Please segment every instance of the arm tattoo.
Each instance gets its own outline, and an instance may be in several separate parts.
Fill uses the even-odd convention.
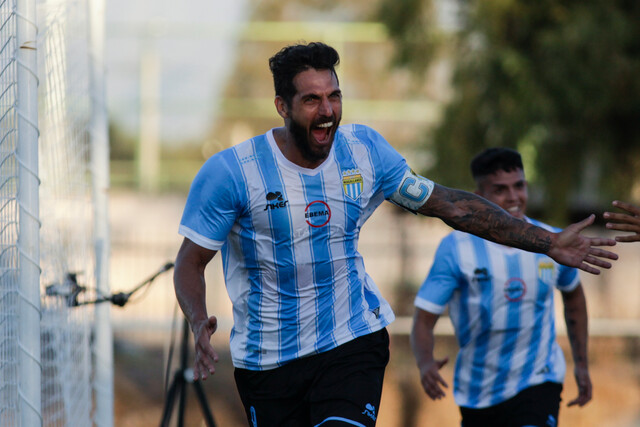
[[[419,212],[426,215],[438,217],[454,229],[470,233],[494,242],[533,252],[544,253],[548,252],[552,246],[550,232],[514,217],[496,205],[481,197],[469,192],[448,188],[441,186],[436,186],[433,194],[427,203],[420,208]]]

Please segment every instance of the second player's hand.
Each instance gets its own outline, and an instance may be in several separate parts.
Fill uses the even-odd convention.
[[[194,334],[195,348],[195,360],[193,377],[194,381],[207,379],[209,375],[215,374],[215,364],[219,359],[218,355],[214,349],[210,342],[211,337],[217,329],[217,318],[211,315],[209,318],[197,323],[192,326],[192,330]]]
[[[635,233],[635,234],[615,236],[615,240],[619,242],[633,242],[640,241],[640,207],[634,205],[629,203],[619,201],[615,201],[611,204],[614,206],[627,212],[628,213],[605,212],[603,216],[608,221],[606,225],[606,229]]]
[[[435,359],[429,363],[427,363],[420,369],[421,375],[421,382],[424,390],[431,399],[436,400],[444,398],[446,395],[442,387],[448,388],[448,385],[438,371],[449,361],[448,356],[443,359]]]
[[[574,372],[575,377],[578,390],[578,396],[573,400],[569,402],[567,406],[572,406],[577,405],[581,407],[587,404],[592,398],[592,385],[588,371],[589,370],[584,369],[580,369],[576,368]]]

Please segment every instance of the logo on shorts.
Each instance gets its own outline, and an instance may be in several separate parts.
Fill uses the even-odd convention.
[[[255,409],[252,405],[250,408],[250,412],[251,418],[252,427],[256,427],[258,426],[257,422],[257,418]]]
[[[547,423],[546,421],[547,426],[552,427],[556,427],[557,423],[555,416],[549,415],[548,416]]]
[[[366,415],[374,421],[376,421],[375,407],[372,404],[368,403],[367,405],[366,403],[365,409],[362,414]]]
[[[504,294],[507,299],[511,302],[518,302],[523,298],[526,293],[526,284],[522,279],[518,278],[511,278],[505,283],[504,290]]]
[[[364,181],[359,169],[352,169],[341,172],[343,176],[342,180],[343,188],[345,195],[346,195],[353,200],[357,200],[360,196],[363,190]]]
[[[288,203],[288,200],[284,200],[281,191],[277,191],[275,192],[270,192],[266,195],[267,203],[266,207],[265,207],[264,211],[271,209],[276,209],[286,207]]]

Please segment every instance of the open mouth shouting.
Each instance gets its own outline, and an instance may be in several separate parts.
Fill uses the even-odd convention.
[[[311,132],[315,140],[320,144],[326,144],[330,142],[332,137],[332,131],[333,121],[318,124],[312,128]]]

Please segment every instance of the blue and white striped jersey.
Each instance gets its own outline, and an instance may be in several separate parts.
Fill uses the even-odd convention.
[[[564,291],[571,291],[579,285],[579,277],[576,269],[558,264],[546,255],[528,252],[500,245],[463,232],[454,231],[442,240],[437,251],[432,267],[415,300],[416,307],[435,314],[442,314],[448,304],[450,317],[454,327],[460,350],[457,356],[454,375],[454,399],[460,407],[483,408],[495,405],[512,397],[525,388],[548,381],[563,383],[566,367],[563,353],[556,341],[554,317],[554,287]],[[527,218],[533,224],[552,230],[549,226]]]
[[[379,204],[394,193],[408,167],[404,159],[373,129],[360,125],[348,125],[339,127],[329,157],[316,169],[304,169],[286,159],[277,146],[271,131],[216,154],[205,163],[192,184],[178,232],[204,248],[221,251],[227,291],[232,302],[234,321],[230,342],[233,362],[236,367],[254,370],[272,369],[294,359],[332,349],[355,338],[381,329],[394,320],[394,314],[365,270],[363,260],[358,250],[358,240],[361,227]]]

